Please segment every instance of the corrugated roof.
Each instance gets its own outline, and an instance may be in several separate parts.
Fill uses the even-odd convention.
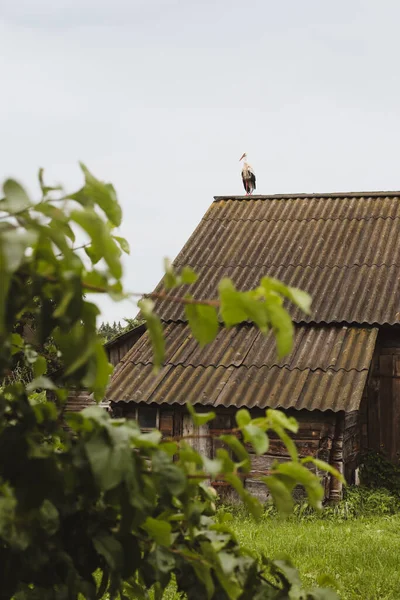
[[[166,363],[155,376],[152,371],[152,356],[150,343],[146,334],[125,356],[108,390],[107,399],[116,402],[147,402],[184,404],[188,401],[215,406],[277,407],[315,410],[355,410],[359,406],[375,344],[377,332],[375,328],[319,327],[302,326],[296,328],[294,346],[290,356],[277,361],[273,338],[271,334],[264,336],[252,326],[240,326],[228,330],[222,329],[215,341],[202,349],[195,342],[186,325],[170,324],[165,329],[167,348]]]
[[[174,262],[176,268],[190,264],[199,274],[198,282],[178,290],[179,295],[190,291],[195,298],[216,298],[218,281],[229,276],[240,290],[252,289],[266,275],[275,277],[288,284],[308,291],[313,297],[312,315],[308,317],[288,305],[293,320],[297,323],[293,351],[289,357],[278,361],[272,335],[265,337],[252,326],[245,325],[221,332],[213,343],[200,350],[189,332],[181,304],[164,301],[156,302],[156,310],[166,325],[167,349],[166,363],[157,375],[152,374],[152,354],[147,335],[139,340],[119,365],[108,392],[109,400],[184,404],[188,401],[211,405],[354,411],[358,408],[374,349],[377,333],[376,325],[400,323],[400,192],[370,192],[364,193],[229,197],[216,198]],[[155,291],[164,290],[161,282]]]
[[[268,275],[279,278],[286,283],[309,291],[314,299],[312,316],[308,318],[295,309],[289,309],[295,322],[381,324],[400,323],[400,196],[398,192],[384,193],[296,196],[248,197],[216,199],[174,262],[176,266],[189,265],[198,271],[200,276],[197,284],[182,287],[198,298],[215,298],[217,285],[223,276],[231,277],[239,289],[245,290],[256,286],[262,276]],[[165,321],[185,320],[182,306],[163,301],[157,303],[156,310]],[[162,281],[156,291],[163,289]]]
[[[186,324],[176,324],[170,323],[163,329],[166,342],[166,351],[165,364],[188,366],[259,367],[266,366],[286,367],[290,369],[324,369],[343,370],[355,369],[360,371],[369,367],[370,356],[375,344],[375,329],[350,327],[324,327],[296,326],[292,351],[288,356],[278,360],[274,336],[270,333],[265,335],[252,325],[245,325],[228,329],[221,329],[214,341],[201,348]],[[121,365],[134,364],[153,364],[153,353],[147,332],[122,359]]]

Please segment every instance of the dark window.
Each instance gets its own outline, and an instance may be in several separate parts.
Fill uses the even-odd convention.
[[[151,429],[156,428],[157,424],[157,408],[150,406],[142,406],[138,408],[138,420],[140,428],[145,429]]]

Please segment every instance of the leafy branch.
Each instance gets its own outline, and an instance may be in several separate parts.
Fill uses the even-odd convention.
[[[244,486],[245,478],[253,474],[249,446],[258,456],[267,452],[271,432],[281,438],[291,457],[290,461],[274,464],[269,472],[257,472],[282,514],[290,513],[294,486],[303,485],[311,505],[320,510],[323,492],[319,479],[309,467],[341,477],[331,466],[314,459],[300,459],[290,436],[298,427],[296,421],[275,410],[255,419],[243,408],[236,413],[236,427],[216,437],[220,445],[212,460],[193,449],[188,438],[163,440],[160,431],[142,432],[135,420],[111,419],[102,408],[94,406],[60,419],[70,389],[88,388],[98,401],[103,398],[112,370],[97,330],[98,306],[87,299],[90,292],[107,294],[116,301],[128,297],[122,285],[122,252],[129,252],[129,242],[115,234],[123,216],[113,186],[96,179],[83,164],[84,185],[72,195],[44,184],[43,169],[38,172],[43,197],[35,204],[17,181],[4,182],[4,199],[0,201],[0,389],[0,575],[2,600],[26,600],[97,599],[108,593],[112,600],[130,595],[147,600],[149,589],[160,600],[173,577],[181,594],[190,600],[205,598],[209,600],[300,597],[334,599],[332,591],[305,592],[295,569],[290,565],[255,556],[238,543],[229,526],[229,515],[216,512],[217,491],[207,482],[218,479],[231,487],[256,518],[263,511],[260,503]],[[138,303],[153,344],[156,369],[164,359],[163,325],[155,310],[155,300],[181,303],[193,335],[202,346],[216,338],[221,326],[232,327],[249,320],[265,333],[272,329],[280,355],[290,351],[293,333],[292,321],[283,304],[286,299],[308,312],[310,296],[265,276],[254,290],[240,292],[229,279],[220,281],[217,299],[201,299],[169,290],[196,284],[197,274],[188,266],[176,272],[171,262],[165,261],[165,291],[142,295]],[[215,413],[197,413],[189,403],[188,409],[196,426],[211,424]],[[53,352],[63,364],[56,377],[50,365]],[[6,379],[10,373],[18,373],[19,366],[29,372],[29,378]],[[29,341],[26,330],[32,324],[35,339]],[[76,233],[85,238],[76,245]],[[96,584],[96,574],[101,573],[101,584]]]

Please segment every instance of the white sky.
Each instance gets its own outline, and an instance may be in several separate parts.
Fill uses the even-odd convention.
[[[0,177],[14,176],[33,190],[38,166],[45,166],[48,180],[62,181],[69,189],[81,184],[77,162],[82,159],[96,176],[115,184],[125,214],[121,234],[128,238],[133,252],[125,262],[125,286],[132,291],[150,291],[161,278],[163,256],[174,258],[216,195],[243,194],[238,158],[245,150],[257,174],[258,193],[317,192],[399,189],[400,59],[399,35],[400,3],[396,0],[284,0],[196,0],[0,0]],[[136,309],[130,304],[102,302],[104,318],[112,320],[135,315]]]

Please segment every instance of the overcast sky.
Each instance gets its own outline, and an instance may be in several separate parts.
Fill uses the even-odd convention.
[[[125,214],[121,233],[129,239],[133,252],[125,262],[125,284],[129,290],[150,291],[161,278],[163,256],[174,258],[216,195],[243,194],[238,158],[246,150],[256,173],[259,193],[317,192],[400,189],[399,158],[400,91],[399,44],[400,2],[396,0],[301,0],[195,0],[0,0],[0,153],[1,177],[15,176],[33,190],[38,166],[45,166],[49,180],[63,181],[69,189],[81,184],[77,162],[82,159],[99,178],[114,182]],[[113,320],[136,314],[134,305],[102,303],[104,318]]]

